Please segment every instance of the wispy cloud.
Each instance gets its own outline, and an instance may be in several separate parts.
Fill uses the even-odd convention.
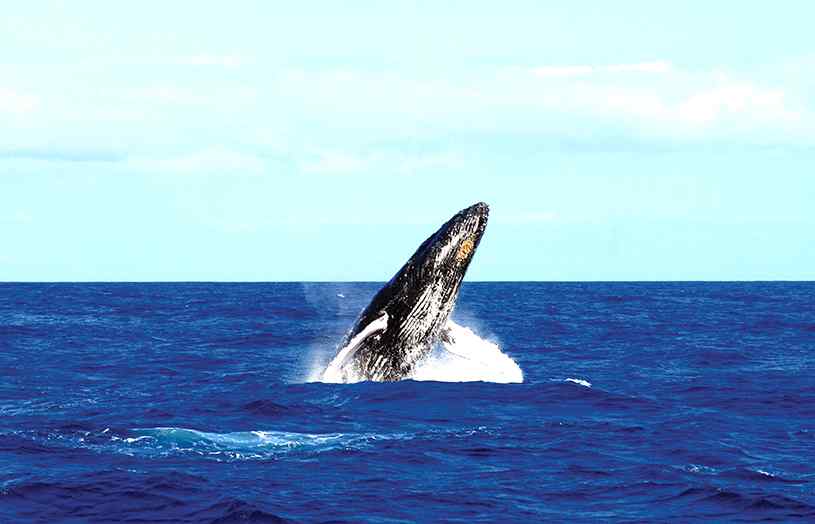
[[[27,113],[36,109],[39,104],[39,100],[36,96],[19,92],[9,89],[0,88],[0,112],[15,113]]]
[[[32,215],[29,212],[19,211],[13,215],[12,220],[14,222],[23,224],[26,223],[31,223],[33,219]]]
[[[531,71],[536,77],[546,78],[555,77],[553,78],[575,77],[593,75],[607,73],[656,73],[660,74],[670,72],[673,67],[671,63],[666,61],[655,61],[653,62],[629,63],[603,65],[599,66],[593,65],[542,66],[532,68]]]
[[[809,87],[815,80],[800,69],[780,68],[777,73],[689,69],[667,60],[599,64],[512,66],[497,65],[457,69],[438,76],[426,70],[322,66],[285,68],[262,71],[251,68],[237,81],[216,68],[246,64],[244,55],[203,54],[169,59],[213,68],[191,74],[189,68],[172,68],[168,77],[156,76],[150,85],[139,85],[140,77],[90,88],[93,78],[68,79],[57,87],[41,83],[34,92],[21,85],[4,84],[0,91],[0,113],[13,116],[0,120],[0,156],[61,160],[94,160],[94,150],[128,151],[134,160],[159,171],[202,172],[207,169],[225,171],[235,168],[257,173],[266,160],[239,152],[263,150],[265,134],[286,143],[285,161],[303,173],[337,174],[376,173],[401,175],[460,166],[465,150],[455,140],[469,136],[496,137],[519,136],[535,137],[537,147],[563,143],[606,141],[604,146],[701,144],[728,143],[797,146],[815,144],[815,113]],[[413,151],[408,145],[419,137],[430,145],[430,151]],[[198,151],[170,159],[163,157],[159,151]],[[382,143],[396,144],[385,151],[375,145]],[[207,144],[219,144],[219,150],[207,150]],[[482,141],[489,148],[501,145]]]
[[[235,151],[220,147],[216,147],[208,149],[169,157],[151,158],[136,157],[127,159],[127,167],[142,173],[181,174],[247,175],[258,175],[263,173],[265,169],[264,161],[260,157]]]
[[[645,126],[652,133],[703,139],[711,136],[703,130],[714,130],[720,135],[728,133],[721,126],[734,125],[740,129],[763,126],[769,124],[781,127],[788,123],[801,120],[800,109],[789,106],[784,90],[763,87],[741,82],[726,82],[718,85],[690,89],[680,94],[670,93],[655,87],[622,87],[603,85],[577,87],[562,103],[574,112],[590,114],[605,118],[618,119],[634,127]]]
[[[328,151],[317,154],[311,159],[300,162],[300,169],[305,172],[309,173],[334,174],[347,174],[366,170],[369,164],[369,160],[363,156],[345,152],[333,151]]]
[[[742,130],[746,126],[784,125],[801,121],[804,108],[795,106],[783,87],[770,87],[716,72],[690,72],[677,69],[668,62],[660,61],[634,64],[621,64],[604,66],[538,67],[511,76],[511,90],[521,100],[545,110],[618,120],[641,131],[678,136],[705,138],[710,135],[699,133],[705,129],[714,130],[721,134],[728,131],[717,126],[731,124]],[[657,75],[620,80],[602,73],[633,73],[657,73]],[[562,79],[553,85],[547,81],[553,78]],[[523,85],[524,76],[528,79],[528,86]]]
[[[461,164],[462,160],[460,156],[452,152],[414,153],[395,151],[368,151],[359,153],[350,151],[324,150],[308,155],[297,163],[301,172],[319,174],[339,174],[370,173],[408,175],[436,169],[448,169],[453,168]]]
[[[80,149],[71,150],[62,146],[50,148],[25,148],[0,150],[0,159],[16,159],[52,162],[118,162],[124,160],[125,156],[114,152],[106,151],[99,151]]]
[[[660,139],[695,141],[722,139],[765,141],[784,140],[811,141],[815,124],[802,87],[779,78],[758,78],[715,70],[703,71],[682,69],[665,60],[659,61],[597,65],[516,67],[481,69],[449,76],[442,79],[419,76],[402,76],[386,71],[346,70],[299,70],[281,73],[277,78],[276,93],[289,104],[289,109],[326,123],[341,122],[347,132],[378,134],[448,135],[453,132],[532,133],[555,136],[577,132],[601,134],[609,130],[641,140],[644,136]],[[332,166],[352,166],[350,159],[335,158]]]
[[[501,224],[522,224],[543,223],[554,222],[562,219],[559,213],[552,211],[528,211],[524,212],[512,212],[499,215],[494,221]]]
[[[127,96],[134,99],[141,99],[178,104],[204,104],[208,102],[208,97],[200,91],[192,89],[167,86],[159,86],[155,87],[150,87],[131,89],[126,92]]]
[[[244,65],[247,61],[246,57],[236,55],[224,54],[207,54],[205,53],[178,58],[177,63],[185,65],[202,66],[214,66],[230,68],[235,68]]]
[[[0,223],[13,224],[19,225],[28,224],[33,221],[33,217],[28,211],[18,210],[13,212],[7,213],[0,215]]]
[[[781,89],[765,89],[745,83],[725,83],[693,94],[684,99],[675,109],[676,115],[679,119],[684,121],[703,124],[710,123],[728,115],[746,114],[763,121],[794,121],[800,119],[801,113],[787,106],[785,91]]]

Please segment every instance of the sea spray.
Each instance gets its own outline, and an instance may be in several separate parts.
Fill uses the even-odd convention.
[[[497,343],[482,338],[469,328],[448,320],[447,327],[448,335],[442,343],[434,349],[430,356],[418,365],[411,378],[422,381],[462,382],[479,381],[501,383],[523,383],[523,372],[515,361],[502,351]]]

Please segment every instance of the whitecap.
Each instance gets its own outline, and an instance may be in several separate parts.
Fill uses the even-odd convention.
[[[524,379],[522,370],[512,358],[503,352],[496,342],[483,339],[468,327],[461,326],[450,320],[447,324],[448,335],[439,347],[435,348],[429,357],[419,364],[410,378],[421,381],[462,382],[481,381],[499,383],[522,383]]]

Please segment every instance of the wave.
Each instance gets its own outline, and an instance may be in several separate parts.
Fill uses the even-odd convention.
[[[255,431],[222,433],[208,432],[185,428],[173,427],[156,427],[130,430],[135,436],[125,439],[131,442],[143,439],[152,439],[159,443],[168,444],[179,447],[192,446],[201,446],[224,447],[231,449],[283,448],[287,449],[314,447],[323,448],[330,447],[334,445],[348,443],[354,440],[365,439],[368,435],[359,435],[339,433],[314,434],[293,432],[275,431]]]
[[[126,435],[112,438],[120,445],[118,451],[129,454],[140,453],[151,455],[201,455],[220,460],[266,459],[293,452],[312,452],[319,453],[337,450],[362,449],[369,447],[376,441],[398,439],[403,435],[368,433],[305,433],[281,431],[252,431],[217,433],[179,427],[155,427],[129,430]]]
[[[273,503],[242,498],[213,491],[206,477],[172,471],[158,475],[136,470],[110,470],[102,472],[83,473],[39,480],[24,478],[0,484],[0,498],[4,503],[0,509],[0,518],[4,522],[117,522],[123,521],[193,523],[286,523],[291,521],[271,511],[277,509]]]
[[[687,499],[693,500],[694,506],[704,510],[707,506],[716,508],[717,516],[721,515],[721,509],[728,509],[745,513],[761,512],[766,515],[768,511],[783,511],[785,517],[790,518],[810,517],[815,515],[815,506],[786,495],[751,491],[742,491],[735,489],[709,486],[687,488],[673,498],[674,500]]]
[[[314,433],[258,430],[219,433],[180,427],[155,427],[118,430],[107,428],[103,430],[80,430],[22,431],[0,434],[0,448],[39,454],[56,450],[87,451],[104,454],[110,453],[145,458],[185,457],[223,462],[263,460],[274,460],[288,456],[310,456],[337,451],[371,451],[390,443],[425,439],[433,441],[454,438],[469,438],[476,434],[487,431],[485,427],[463,428],[452,430],[431,430],[419,432],[393,433]]]
[[[196,456],[221,461],[271,459],[291,453],[320,453],[338,450],[360,450],[370,448],[380,441],[408,439],[416,436],[407,434],[353,433],[305,433],[281,431],[249,431],[218,433],[180,427],[155,427],[118,430],[108,428],[92,431],[26,431],[0,435],[0,444],[7,449],[24,450],[29,449],[35,452],[42,452],[55,448],[119,454],[152,458],[172,456]]]

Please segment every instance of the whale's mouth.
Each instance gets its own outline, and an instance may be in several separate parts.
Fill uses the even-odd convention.
[[[459,212],[453,219],[460,216],[467,226],[482,235],[486,227],[489,214],[489,206],[483,202],[479,202]]]

